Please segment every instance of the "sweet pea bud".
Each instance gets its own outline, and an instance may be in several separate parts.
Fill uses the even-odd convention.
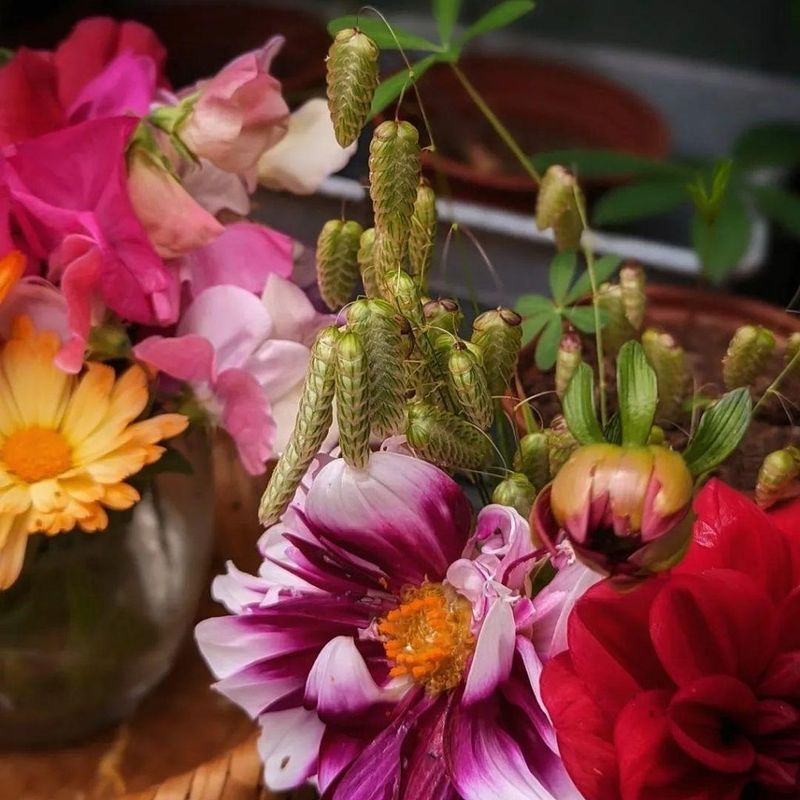
[[[726,388],[732,389],[750,385],[765,369],[775,346],[775,335],[765,327],[756,325],[746,325],[737,329],[729,344],[726,354],[723,359],[723,378]]]
[[[367,119],[379,78],[378,71],[379,49],[372,39],[356,29],[349,28],[338,31],[329,50],[327,60],[327,89],[328,103],[337,142],[343,148],[349,147],[357,138]]]
[[[800,474],[800,450],[795,447],[788,447],[781,450],[775,451],[766,456],[759,470],[755,492],[756,500],[759,506],[766,509],[783,499],[797,493],[798,486],[796,482]]]
[[[514,456],[513,466],[516,471],[523,473],[536,488],[540,488],[546,485],[550,480],[549,448],[548,435],[545,431],[538,431],[527,434],[521,438],[518,449]]]
[[[679,525],[687,513],[692,499],[693,479],[681,455],[662,446],[626,447],[604,443],[584,446],[577,449],[556,476],[541,503],[537,500],[534,518],[540,537],[553,542],[563,531],[580,558],[594,568],[609,574],[637,575],[670,567],[680,555],[686,543],[687,531]]]
[[[482,352],[487,375],[489,390],[494,397],[504,395],[516,367],[522,339],[521,316],[511,309],[499,307],[497,309],[484,312],[474,320],[471,340]]]
[[[365,294],[370,298],[380,297],[380,293],[378,284],[374,259],[375,233],[374,228],[368,228],[361,234],[357,256],[357,261]]]
[[[330,309],[335,310],[348,302],[356,290],[359,274],[358,257],[359,243],[363,230],[360,224],[354,221],[330,220],[323,227],[317,241],[316,258],[317,279],[322,299]]]
[[[126,328],[120,324],[103,324],[92,328],[89,337],[87,348],[87,360],[100,361],[131,358],[131,343]]]
[[[485,370],[477,357],[462,342],[457,342],[452,348],[447,362],[448,382],[452,397],[456,400],[459,406],[469,420],[478,427],[484,430],[490,426],[493,418],[493,404],[488,388]]]
[[[542,231],[552,227],[558,250],[578,248],[583,228],[581,213],[585,204],[584,198],[575,178],[570,172],[560,165],[552,165],[545,173],[540,183],[537,197],[536,214],[537,227]]]
[[[577,448],[579,444],[570,431],[563,417],[559,415],[555,417],[550,426],[546,431],[548,446],[548,459],[551,478],[555,476]]]
[[[337,344],[336,371],[336,410],[342,456],[351,467],[362,470],[368,463],[370,451],[369,445],[370,433],[370,398],[368,368],[366,351],[358,334],[352,331],[347,331],[341,335]]]
[[[370,194],[373,204],[375,227],[379,236],[386,237],[397,247],[401,256],[405,252],[409,237],[420,174],[420,159],[419,136],[417,129],[410,122],[389,120],[380,124],[375,130],[370,145],[369,165],[370,179]]]
[[[516,472],[510,474],[507,478],[499,483],[495,488],[492,495],[492,502],[514,508],[522,517],[527,519],[529,515],[536,496],[536,489],[524,474]]]
[[[618,284],[604,283],[598,289],[598,305],[607,313],[607,322],[602,331],[604,341],[612,354],[616,354],[627,341],[636,338],[636,331],[626,316],[622,290]]]
[[[423,179],[419,183],[412,213],[408,249],[410,272],[423,292],[427,285],[427,275],[432,260],[437,224],[435,193],[428,183]]]
[[[689,375],[684,351],[669,333],[648,329],[642,333],[641,343],[648,361],[655,372],[657,377],[659,403],[658,412],[662,418],[674,418],[680,414],[689,381]]]
[[[437,300],[430,300],[425,303],[423,307],[423,312],[427,326],[431,329],[442,329],[457,336],[460,325],[463,320],[463,315],[457,302],[448,298],[442,298]]]
[[[564,393],[576,369],[582,361],[582,347],[580,338],[576,333],[570,332],[563,335],[557,352],[555,370],[555,387],[558,398],[563,399]]]
[[[642,267],[633,263],[629,263],[622,266],[619,272],[619,281],[625,317],[635,330],[639,331],[643,325],[646,308],[645,279],[645,273]]]
[[[447,411],[425,402],[415,402],[408,406],[408,422],[406,433],[408,443],[419,456],[444,469],[453,470],[459,469],[472,470],[481,469],[492,457],[492,447],[488,437],[468,422]]]

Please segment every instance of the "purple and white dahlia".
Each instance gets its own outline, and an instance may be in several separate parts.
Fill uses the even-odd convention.
[[[456,483],[436,467],[404,454],[375,452],[366,471],[351,470],[340,458],[321,467],[307,491],[301,489],[281,522],[267,531],[259,544],[265,559],[258,576],[243,575],[230,565],[227,574],[216,579],[212,592],[233,614],[200,622],[195,633],[202,652],[219,680],[215,687],[260,721],[263,731],[259,744],[268,786],[281,791],[315,778],[324,800],[576,800],[581,797],[569,780],[557,752],[553,728],[539,698],[540,659],[531,638],[536,616],[535,604],[525,596],[525,582],[536,557],[527,522],[510,508],[494,505],[480,511],[473,533],[471,505]]]

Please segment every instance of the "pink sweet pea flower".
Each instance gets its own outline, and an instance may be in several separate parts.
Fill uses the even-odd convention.
[[[28,276],[17,282],[0,305],[0,339],[7,339],[10,334],[12,321],[22,314],[29,317],[37,330],[53,332],[66,342],[70,337],[67,316],[67,306],[64,296],[55,286],[37,276]]]
[[[302,488],[281,521],[267,531],[259,544],[265,560],[258,576],[248,576],[233,568],[213,582],[213,596],[226,604],[232,616],[202,621],[196,629],[197,644],[219,681],[215,687],[260,721],[264,734],[259,743],[268,787],[284,791],[315,777],[326,800],[371,800],[375,798],[457,800],[580,800],[555,750],[553,728],[537,697],[541,661],[528,635],[534,606],[524,595],[525,577],[535,557],[527,522],[512,509],[491,505],[481,511],[471,537],[472,510],[466,496],[450,477],[427,462],[396,453],[376,452],[365,470],[352,470],[341,458],[325,464],[312,480],[307,496]]]
[[[287,130],[289,110],[281,94],[280,83],[268,73],[271,63],[284,41],[281,37],[275,37],[266,43],[263,48],[243,54],[225,67],[212,79],[200,82],[196,87],[199,92],[192,114],[179,130],[179,134],[185,143],[198,157],[206,159],[225,171],[236,173],[245,173],[254,168],[262,153],[281,139]]]
[[[270,295],[279,293],[288,305],[271,303],[270,309],[248,290],[229,285],[210,286],[198,295],[183,315],[174,337],[151,336],[134,347],[136,357],[172,377],[190,384],[202,406],[235,441],[243,465],[252,475],[263,472],[265,462],[283,449],[292,426],[314,336],[329,320],[328,316],[317,314],[301,290],[274,274],[267,283]]]

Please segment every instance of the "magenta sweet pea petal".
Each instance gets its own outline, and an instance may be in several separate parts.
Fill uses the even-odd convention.
[[[279,791],[290,789],[302,783],[316,773],[320,744],[325,728],[314,712],[299,708],[280,710],[261,715],[259,722],[263,730],[257,745],[259,754],[264,764],[265,779],[274,790]]]
[[[510,674],[514,655],[516,629],[512,606],[502,598],[497,598],[491,605],[480,630],[471,664],[467,673],[462,702],[469,705],[489,697]]]
[[[215,372],[215,354],[211,343],[203,337],[195,334],[174,337],[150,336],[133,347],[136,358],[179,380],[191,382],[206,382],[211,380]]]

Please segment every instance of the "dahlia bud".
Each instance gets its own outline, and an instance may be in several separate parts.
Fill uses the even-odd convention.
[[[646,307],[645,282],[645,274],[642,267],[632,262],[621,267],[619,274],[619,281],[625,317],[634,329],[638,331],[643,325]]]
[[[766,456],[759,470],[755,494],[758,505],[766,509],[783,499],[792,495],[797,487],[796,481],[800,475],[800,450],[795,447],[788,447],[782,450],[774,451]]]
[[[570,172],[560,165],[553,165],[547,169],[540,183],[537,197],[536,214],[537,227],[541,230],[552,228],[558,249],[563,250],[578,248],[583,230],[582,215],[582,207],[585,201],[575,178]]]
[[[426,324],[430,330],[440,329],[456,335],[464,318],[457,301],[447,298],[442,298],[437,300],[430,300],[424,304],[423,309]]]
[[[627,341],[636,338],[636,331],[626,316],[622,288],[617,284],[604,283],[599,287],[597,300],[599,307],[607,313],[607,320],[602,332],[604,341],[612,354],[616,354]]]
[[[373,40],[356,29],[349,28],[338,31],[329,50],[327,60],[327,89],[328,103],[337,143],[345,149],[355,142],[367,119],[379,78],[378,71],[379,49]]]
[[[775,338],[773,333],[762,326],[752,325],[746,325],[737,329],[729,344],[726,354],[723,359],[723,378],[726,388],[732,389],[750,385],[764,370],[775,345]]]
[[[516,366],[522,339],[521,316],[511,309],[500,307],[483,313],[474,320],[471,340],[483,354],[489,389],[493,397],[502,396],[506,391]]]
[[[548,434],[542,430],[524,435],[521,439],[513,460],[513,466],[516,471],[524,474],[537,489],[546,485],[551,479],[550,471]]]
[[[562,399],[569,383],[575,371],[582,361],[582,347],[580,338],[576,333],[570,332],[562,336],[556,358],[555,373],[555,387],[558,398]]]
[[[323,227],[317,241],[316,257],[317,279],[322,299],[330,309],[335,310],[348,302],[356,290],[359,274],[358,259],[359,243],[363,230],[360,224],[354,221],[330,220]]]
[[[346,462],[353,468],[362,469],[367,465],[369,459],[370,419],[370,398],[367,357],[365,349],[359,336],[355,332],[349,331],[340,336],[337,346],[336,369],[336,386],[335,391],[337,420],[339,429],[341,453]]]
[[[370,194],[373,204],[376,231],[380,236],[384,236],[394,243],[402,255],[405,251],[410,231],[420,173],[420,159],[419,136],[417,129],[406,121],[398,122],[391,120],[381,123],[375,130],[370,145],[369,167],[370,175]]]
[[[412,214],[408,248],[410,271],[421,291],[424,291],[427,285],[427,275],[432,259],[437,223],[435,194],[429,184],[425,180],[421,180],[418,186]]]
[[[529,515],[536,496],[536,489],[524,474],[514,472],[497,485],[492,494],[492,502],[514,508],[521,516],[527,519]]]
[[[660,417],[673,419],[680,414],[689,381],[689,375],[684,351],[669,333],[648,329],[642,333],[641,343],[648,361],[655,372],[657,377],[659,403],[658,412]]]
[[[359,247],[357,255],[357,262],[365,294],[370,298],[380,297],[379,286],[376,273],[376,269],[374,260],[375,234],[375,228],[369,228],[363,231],[359,240]]]
[[[483,430],[489,427],[493,418],[493,408],[492,399],[488,389],[485,370],[477,357],[462,342],[457,342],[452,348],[447,362],[448,382],[451,394],[470,421]]]
[[[688,531],[679,525],[686,515],[691,503],[693,483],[689,470],[681,455],[662,446],[626,447],[609,444],[594,444],[580,447],[558,473],[549,488],[539,496],[533,516],[537,531],[543,540],[554,543],[563,532],[580,558],[594,568],[607,574],[637,576],[671,567],[684,548]]]

